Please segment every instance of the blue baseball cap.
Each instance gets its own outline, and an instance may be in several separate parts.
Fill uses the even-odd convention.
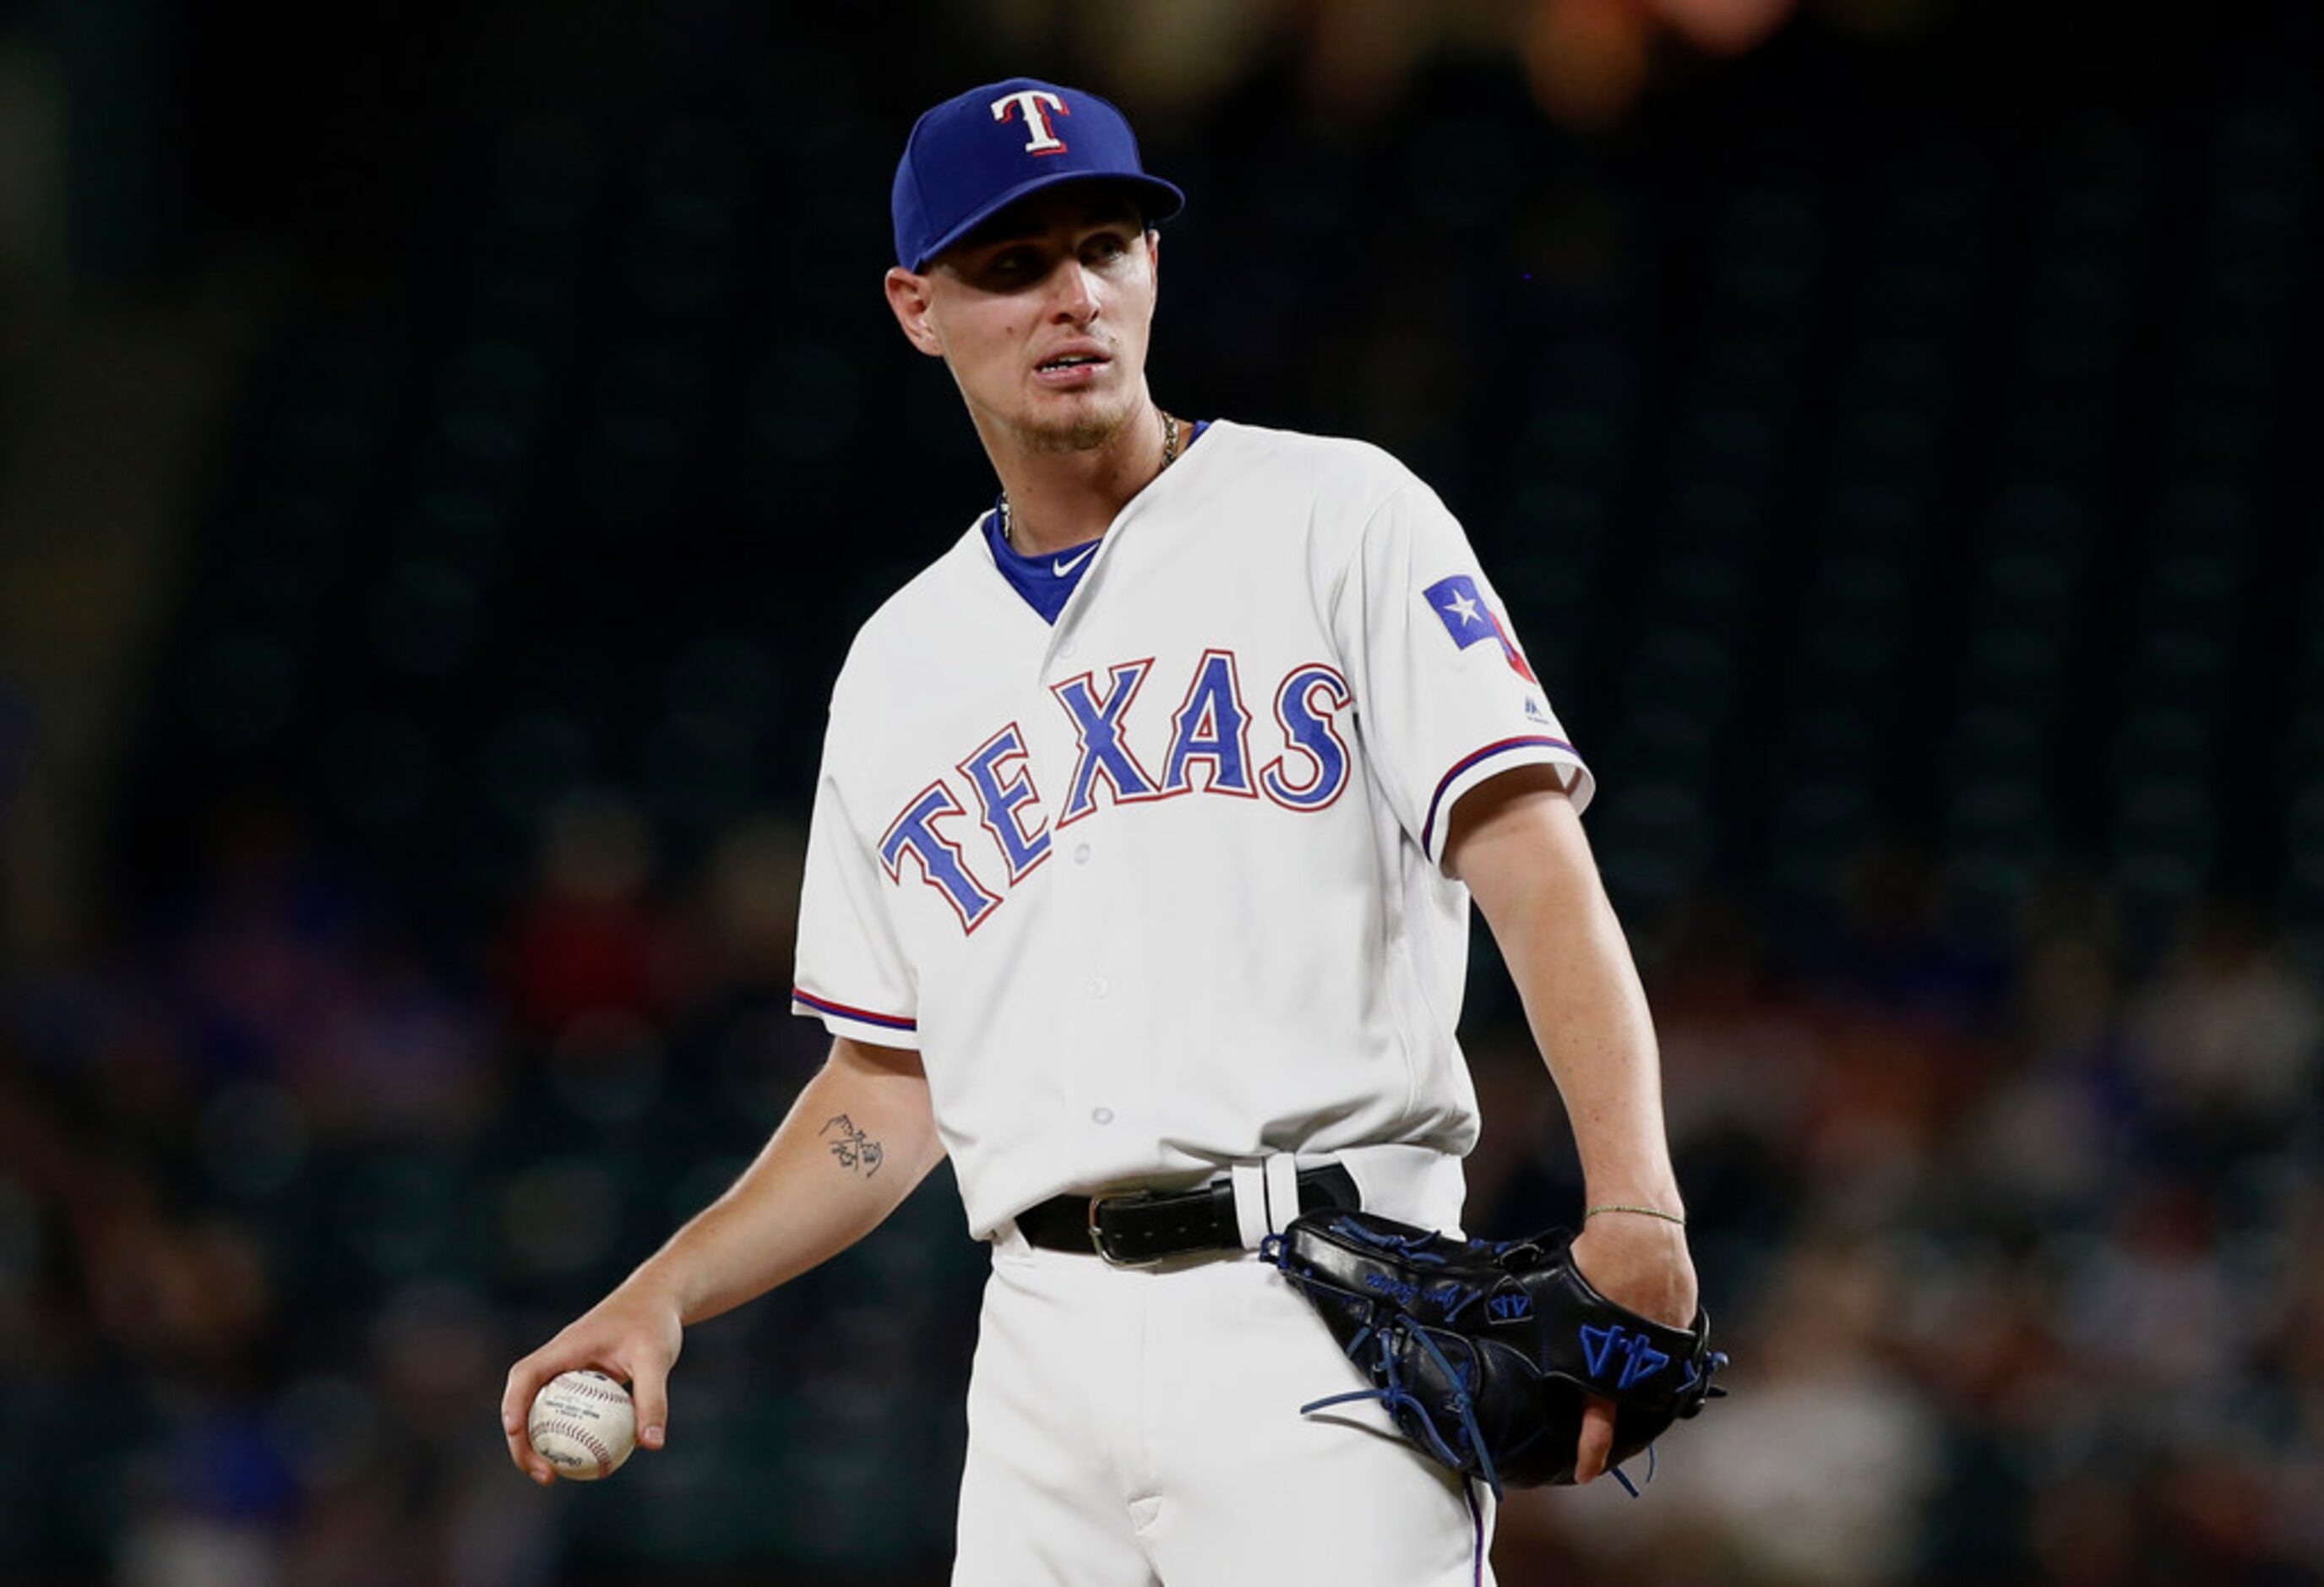
[[[969,90],[927,111],[916,123],[896,172],[891,204],[898,262],[916,272],[1006,207],[1037,191],[1068,181],[1106,180],[1131,189],[1148,225],[1167,219],[1182,209],[1185,197],[1177,187],[1144,171],[1132,128],[1119,109],[1096,95],[1027,78],[1016,78]]]

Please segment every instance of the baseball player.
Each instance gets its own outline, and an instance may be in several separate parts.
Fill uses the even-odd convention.
[[[1023,78],[977,88],[931,109],[914,127],[895,177],[889,307],[911,346],[945,362],[1001,481],[998,503],[862,626],[835,687],[808,845],[794,1004],[834,1035],[831,1057],[742,1179],[596,1306],[511,1370],[503,1411],[512,1460],[549,1481],[522,1430],[531,1392],[560,1369],[593,1365],[632,1382],[644,1448],[659,1448],[684,1327],[776,1287],[868,1233],[945,1155],[991,1261],[974,1365],[954,1581],[977,1587],[1222,1587],[1295,1580],[1400,1587],[1486,1582],[1491,1498],[1389,1435],[1377,1405],[1302,1417],[1299,1403],[1352,1385],[1354,1368],[1256,1248],[1305,1208],[1359,1206],[1425,1227],[1457,1230],[1479,1112],[1455,1037],[1472,897],[1497,937],[1575,1129],[1590,1202],[1576,1259],[1603,1293],[1648,1315],[1684,1324],[1696,1306],[1645,1000],[1577,821],[1593,789],[1458,524],[1426,485],[1373,447],[1166,412],[1144,379],[1163,222],[1184,196],[1146,171],[1121,113],[1092,94]],[[1611,1414],[1591,1414],[1577,1457],[1582,1481],[1602,1470]]]

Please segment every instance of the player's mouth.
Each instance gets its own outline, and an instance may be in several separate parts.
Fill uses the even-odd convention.
[[[1072,390],[1085,387],[1094,383],[1102,370],[1111,362],[1110,357],[1102,352],[1077,350],[1056,354],[1035,366],[1035,378],[1046,388],[1055,390]]]

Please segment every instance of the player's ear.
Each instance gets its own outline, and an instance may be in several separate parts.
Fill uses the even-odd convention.
[[[888,302],[902,331],[914,346],[927,355],[941,357],[944,352],[942,342],[929,320],[931,302],[927,278],[899,267],[891,267],[887,272],[884,284]]]

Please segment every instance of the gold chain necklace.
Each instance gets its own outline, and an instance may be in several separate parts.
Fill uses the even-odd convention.
[[[1166,411],[1161,412],[1164,428],[1164,449],[1161,467],[1166,470],[1175,461],[1179,453],[1180,433],[1179,420]],[[1001,528],[1005,542],[1013,545],[1013,521],[1010,503],[1004,490],[1000,503]]]

